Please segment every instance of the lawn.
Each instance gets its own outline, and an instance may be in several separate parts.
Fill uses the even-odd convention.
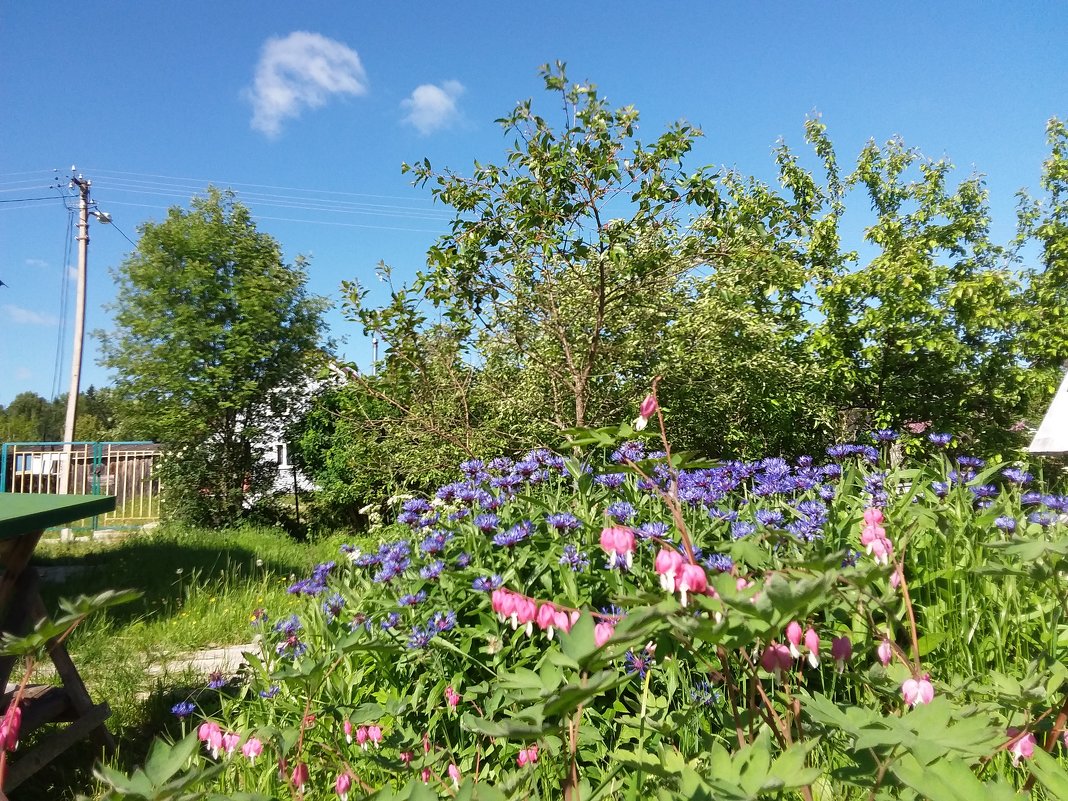
[[[123,767],[141,760],[153,735],[176,727],[169,707],[201,691],[206,677],[174,666],[187,654],[201,649],[253,641],[250,614],[260,606],[281,614],[297,604],[286,588],[314,564],[335,557],[341,539],[325,539],[300,544],[274,528],[245,528],[221,532],[164,526],[154,531],[134,533],[113,542],[43,540],[33,561],[41,568],[73,568],[62,580],[43,583],[42,592],[49,610],[56,609],[58,598],[131,587],[144,593],[137,601],[90,618],[70,637],[69,648],[95,700],[106,700],[114,711],[108,724],[120,745],[114,761]],[[51,764],[17,790],[15,798],[71,799],[91,791],[94,751],[87,742]],[[52,680],[48,670],[38,670],[33,681],[44,683]]]

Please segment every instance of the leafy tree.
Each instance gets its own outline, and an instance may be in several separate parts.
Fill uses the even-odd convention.
[[[118,331],[103,340],[103,364],[116,372],[115,392],[127,424],[163,444],[169,453],[160,470],[168,514],[217,525],[232,522],[242,515],[247,499],[264,493],[271,485],[271,469],[261,458],[264,441],[287,423],[304,391],[315,361],[321,358],[324,300],[307,294],[304,259],[286,265],[276,240],[256,229],[248,210],[229,193],[210,188],[204,197],[194,198],[191,209],[172,208],[163,222],[142,225],[138,249],[114,272],[120,289],[113,307]]]

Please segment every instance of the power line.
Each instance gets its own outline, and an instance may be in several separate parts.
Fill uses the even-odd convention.
[[[0,200],[0,203],[19,203],[46,200],[55,200],[56,196],[44,196],[42,197],[26,198],[10,199]]]
[[[108,220],[108,224],[113,228],[121,235],[136,249],[137,245],[123,230],[116,225],[113,219]]]

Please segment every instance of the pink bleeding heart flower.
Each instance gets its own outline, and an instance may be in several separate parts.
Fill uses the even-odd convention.
[[[431,776],[431,772],[429,768],[423,768],[420,775],[424,784],[428,783]]]
[[[451,709],[455,709],[461,700],[461,696],[450,686],[445,689],[444,694],[447,706]]]
[[[608,554],[609,564],[613,563],[618,555],[624,558],[628,567],[631,567],[635,543],[633,531],[625,527],[619,526],[610,526],[603,529],[600,536],[600,543],[603,550]]]
[[[5,713],[0,724],[0,746],[3,750],[12,751],[17,749],[22,716],[22,708],[18,705],[12,705]]]
[[[339,774],[335,782],[335,791],[342,801],[347,801],[349,790],[351,789],[352,781],[350,776],[347,772]]]
[[[367,736],[369,741],[377,748],[380,744],[383,738],[382,729],[377,725],[372,725],[367,728]]]
[[[831,655],[836,663],[836,668],[839,673],[844,672],[845,664],[852,657],[852,646],[850,638],[846,636],[832,638]]]
[[[262,754],[263,748],[263,744],[258,738],[250,737],[242,747],[242,753],[250,762],[254,763],[256,758]]]
[[[236,733],[227,733],[222,736],[222,748],[226,755],[229,756],[235,751],[241,739],[240,735]]]
[[[884,522],[884,516],[882,510],[877,507],[872,507],[865,510],[863,514],[864,523],[871,526],[879,525]]]
[[[932,684],[929,679],[929,675],[925,675],[919,679],[911,678],[906,680],[903,684],[901,690],[902,696],[906,703],[911,707],[921,704],[926,704],[932,702],[934,695],[934,689]]]
[[[795,659],[801,656],[800,646],[803,636],[803,632],[800,624],[796,621],[791,621],[787,626],[785,632],[786,638],[789,644],[790,655]]]
[[[538,759],[538,746],[534,744],[520,751],[517,760],[519,767],[523,767],[527,765],[536,763]]]
[[[650,394],[643,401],[639,409],[639,415],[634,422],[633,427],[635,431],[641,431],[645,429],[649,420],[658,411],[658,404],[654,395]]]
[[[654,568],[660,579],[660,585],[665,592],[674,593],[676,589],[676,581],[685,563],[683,556],[676,550],[662,546],[654,561]]]
[[[790,670],[793,663],[793,659],[788,648],[784,645],[777,643],[770,643],[766,648],[761,657],[761,665],[764,669],[773,674],[776,680],[780,680],[783,672]]]
[[[891,644],[888,638],[884,637],[882,641],[877,648],[877,656],[880,663],[885,667],[889,665],[893,653]]]
[[[399,755],[399,759],[405,766],[409,766],[413,760],[414,756],[413,752],[409,751],[402,751]]]
[[[369,735],[367,727],[361,725],[356,732],[356,740],[358,744],[362,749],[366,750]]]
[[[597,623],[594,630],[595,643],[598,648],[602,647],[610,640],[614,633],[614,624],[607,622]]]
[[[556,626],[558,609],[552,604],[547,602],[540,605],[537,610],[536,619],[537,625],[541,630],[546,632],[547,636],[550,640],[553,638],[554,630]]]
[[[1017,738],[1009,748],[1013,766],[1018,767],[1021,760],[1032,758],[1036,745],[1036,739],[1033,733],[1028,732],[1020,736],[1020,730],[1016,729],[1008,729],[1008,736]]]
[[[304,787],[307,783],[309,778],[309,771],[306,763],[298,763],[294,769],[290,780],[292,785],[299,792],[303,793]]]
[[[697,565],[689,564],[684,564],[682,568],[678,585],[678,589],[680,593],[680,599],[682,606],[687,606],[687,593],[704,593],[707,589],[707,577],[703,568]]]
[[[812,627],[808,627],[805,633],[804,641],[807,652],[807,660],[813,668],[818,667],[819,663],[819,657],[820,639],[818,635]]]
[[[351,744],[353,740],[352,733],[353,735],[353,727],[351,721],[345,720],[343,723],[343,730],[346,742],[349,744]]]
[[[450,763],[447,770],[448,775],[453,783],[454,789],[458,789],[461,776],[461,772],[457,765]]]

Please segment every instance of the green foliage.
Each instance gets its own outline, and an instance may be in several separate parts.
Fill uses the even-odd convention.
[[[167,456],[159,468],[167,514],[190,521],[229,524],[242,517],[247,498],[259,496],[271,486],[271,471],[260,456],[265,442],[284,433],[321,356],[324,300],[307,294],[304,260],[285,265],[277,241],[256,229],[247,209],[229,194],[210,188],[206,196],[194,199],[190,210],[172,208],[164,222],[142,225],[138,248],[114,273],[120,287],[113,308],[118,332],[102,340],[103,364],[116,372],[116,394],[123,403],[122,418],[165,447]]]

